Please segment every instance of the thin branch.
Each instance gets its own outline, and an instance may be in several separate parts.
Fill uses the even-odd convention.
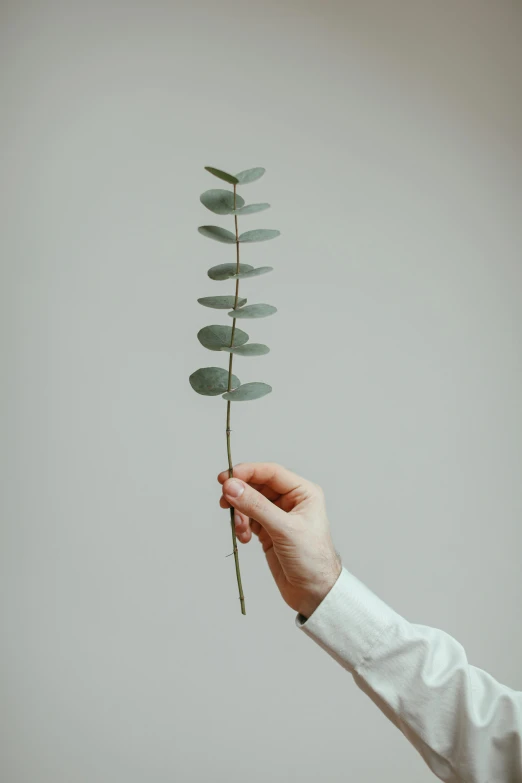
[[[230,516],[234,558],[241,605],[241,613],[246,616],[245,601],[242,587],[237,542],[235,530],[235,511],[232,505],[230,508]],[[230,423],[231,401],[227,399],[227,420],[226,429],[227,449],[229,469],[229,477],[233,477],[233,469],[230,442]],[[238,234],[238,218],[235,214],[236,256],[236,270],[238,274],[240,270],[239,232]],[[227,390],[231,392],[232,376],[233,352],[229,353],[229,369]],[[234,310],[238,306],[239,278],[236,279]],[[234,316],[232,324],[231,340],[230,347],[234,347],[234,338],[236,319]],[[234,184],[234,209],[236,209],[236,184]]]

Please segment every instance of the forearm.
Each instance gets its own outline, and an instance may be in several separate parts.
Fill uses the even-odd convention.
[[[500,684],[485,672],[470,665],[463,648],[455,639],[440,630],[410,623],[390,608],[344,568],[330,593],[307,620],[299,614],[295,623],[352,674],[356,683],[403,733],[439,778],[452,783],[522,782],[522,695]]]

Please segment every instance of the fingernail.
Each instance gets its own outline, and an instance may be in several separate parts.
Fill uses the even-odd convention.
[[[244,491],[244,486],[237,480],[232,479],[226,482],[225,495],[230,497],[235,498],[239,497]]]

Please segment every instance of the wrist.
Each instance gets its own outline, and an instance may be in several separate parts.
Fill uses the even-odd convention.
[[[322,581],[320,586],[315,586],[313,590],[304,598],[298,609],[299,613],[308,619],[313,614],[329,593],[337,581],[342,571],[342,564],[339,562],[335,570],[333,570],[330,576]]]

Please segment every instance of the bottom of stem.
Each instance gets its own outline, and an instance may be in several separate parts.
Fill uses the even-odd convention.
[[[232,533],[233,549],[236,571],[237,580],[239,591],[239,598],[241,606],[241,614],[246,615],[245,601],[242,586],[239,563],[239,559],[236,535],[235,530],[234,510],[231,506],[230,513],[231,529]]]

